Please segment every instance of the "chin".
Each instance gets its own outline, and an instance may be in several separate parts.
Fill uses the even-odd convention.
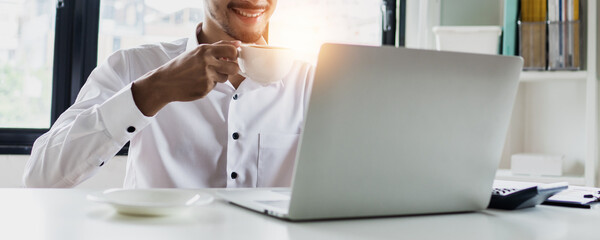
[[[259,41],[262,37],[264,33],[264,31],[234,31],[229,33],[230,36],[245,43],[253,43]]]

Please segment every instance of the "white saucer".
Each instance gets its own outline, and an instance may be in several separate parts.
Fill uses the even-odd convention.
[[[88,194],[87,199],[93,201],[110,204],[120,213],[131,215],[156,216],[170,215],[183,213],[193,207],[210,203],[214,200],[211,195],[204,193],[199,193],[198,191],[178,189],[111,189],[101,192]]]

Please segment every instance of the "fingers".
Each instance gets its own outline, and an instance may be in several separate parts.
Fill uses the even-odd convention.
[[[232,45],[237,48],[241,46],[242,42],[237,40],[233,41],[227,41],[223,40],[218,42],[212,45],[224,45],[222,44],[228,45]]]
[[[233,45],[226,44],[222,44],[220,45],[211,45],[207,51],[207,54],[212,57],[219,60],[223,59],[227,61],[236,61],[238,54],[237,48]]]
[[[207,73],[206,73],[209,80],[210,81],[224,83],[228,80],[228,74],[225,74],[218,71],[215,66],[209,65],[211,66],[207,66]]]
[[[239,65],[235,62],[225,61],[213,60],[215,61],[211,61],[208,65],[212,67],[218,72],[222,74],[231,75],[237,74],[239,71]]]
[[[220,41],[216,43],[210,44],[200,45],[196,57],[200,57],[206,70],[206,76],[208,80],[215,83],[219,82],[223,83],[227,81],[229,75],[236,75],[239,71],[239,67],[237,63],[238,52],[237,48],[242,45],[240,41]]]

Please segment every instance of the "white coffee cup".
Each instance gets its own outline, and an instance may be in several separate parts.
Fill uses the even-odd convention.
[[[259,45],[242,45],[238,50],[238,64],[240,68],[239,74],[254,81],[264,84],[274,83],[283,79],[290,71],[294,61],[294,55],[292,50],[288,48]]]

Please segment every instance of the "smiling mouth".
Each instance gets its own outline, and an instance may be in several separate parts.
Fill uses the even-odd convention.
[[[257,18],[261,16],[265,13],[266,9],[267,8],[258,8],[254,9],[242,8],[236,8],[235,7],[231,8],[231,10],[238,15],[248,18]]]

